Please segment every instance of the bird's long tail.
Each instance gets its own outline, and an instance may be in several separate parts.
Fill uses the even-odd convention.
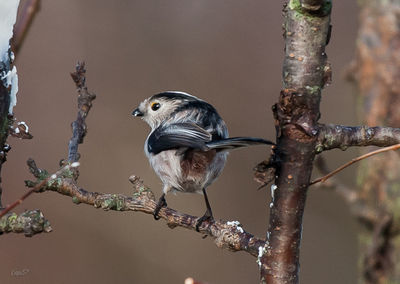
[[[245,137],[231,137],[233,138],[228,138],[220,140],[208,142],[207,141],[206,146],[210,149],[233,149],[250,146],[255,145],[267,144],[268,145],[276,145],[273,142],[259,138]]]

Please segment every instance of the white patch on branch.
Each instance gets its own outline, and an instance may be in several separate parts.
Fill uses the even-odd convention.
[[[20,122],[19,121],[17,125],[20,126],[18,125],[23,125],[25,128],[25,133],[29,133],[29,128],[27,124],[23,121]]]
[[[258,249],[258,253],[259,251],[258,256],[256,262],[259,266],[260,268],[262,264],[261,260],[262,256],[266,253],[266,249],[265,246],[260,246]]]
[[[245,232],[244,231],[239,221],[228,221],[226,224],[230,226],[235,226],[237,231],[239,231],[241,233]]]
[[[273,184],[271,186],[271,197],[273,202],[274,200],[275,189],[276,190],[278,188],[277,185]]]
[[[16,95],[18,91],[18,78],[16,66],[14,66],[12,70],[7,72],[7,73],[0,78],[4,81],[3,82],[4,86],[7,88],[11,86],[10,97],[9,114],[13,114],[13,108],[16,104],[17,103],[17,99]]]
[[[72,168],[79,167],[80,165],[80,163],[78,162],[73,162],[71,165]]]

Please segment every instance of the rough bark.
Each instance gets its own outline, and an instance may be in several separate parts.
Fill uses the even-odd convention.
[[[275,160],[277,179],[272,187],[273,195],[270,212],[270,220],[267,234],[268,246],[262,255],[260,268],[262,283],[298,283],[299,259],[299,251],[302,229],[302,221],[308,186],[310,180],[318,135],[318,127],[320,97],[322,88],[330,81],[330,69],[325,52],[325,47],[330,37],[330,21],[331,1],[298,1],[291,0],[284,9],[285,25],[284,23],[285,55],[283,69],[284,88],[281,92],[279,101],[273,108],[277,130],[277,148],[275,152]],[[304,5],[306,2],[314,7],[319,6],[316,10]]]
[[[332,125],[322,125],[320,128],[318,142],[316,146],[316,151],[319,153],[323,151],[329,150],[337,148],[344,150],[352,146],[374,146],[385,147],[400,143],[400,128],[384,127],[352,126]]]
[[[50,224],[45,218],[40,210],[32,210],[30,211],[26,211],[19,215],[15,213],[9,213],[4,216],[0,218],[0,234],[5,233],[24,233],[25,236],[30,237],[36,234],[44,232],[48,233],[52,231]]]

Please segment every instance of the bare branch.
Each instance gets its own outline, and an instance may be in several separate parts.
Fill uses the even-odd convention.
[[[316,148],[317,153],[337,148],[344,150],[351,146],[374,146],[385,147],[400,143],[400,128],[382,127],[352,126],[354,127],[330,124],[328,125],[321,125],[319,132],[318,141]]]
[[[46,179],[35,186],[33,192],[53,191],[68,196],[72,197],[72,201],[76,204],[87,204],[104,210],[127,211],[137,211],[152,215],[157,204],[153,193],[140,181],[138,177],[132,176],[130,180],[134,188],[133,197],[129,197],[121,194],[111,194],[95,192],[89,192],[77,186],[76,181],[70,174],[65,174],[66,169],[57,173],[57,177],[53,176],[52,180]],[[231,251],[245,251],[254,256],[258,256],[259,248],[266,246],[266,241],[258,238],[244,231],[238,222],[232,222],[216,221],[212,223],[205,222],[200,226],[199,230],[202,234],[212,237],[218,247],[227,249]],[[198,217],[181,213],[167,207],[163,207],[160,211],[159,216],[167,221],[167,224],[170,228],[181,227],[195,231]]]
[[[10,42],[14,53],[17,55],[23,43],[27,33],[29,30],[33,21],[33,20],[40,8],[40,0],[28,0],[24,5],[21,12],[19,17],[14,27],[14,33],[13,37]]]
[[[78,99],[78,113],[77,118],[72,124],[72,129],[73,135],[69,143],[68,162],[75,162],[79,160],[78,145],[82,143],[87,132],[87,128],[85,120],[92,106],[92,102],[96,97],[96,95],[88,92],[86,85],[86,79],[85,75],[86,71],[84,62],[76,64],[76,71],[70,74],[77,87],[77,90],[79,94]]]
[[[332,189],[347,202],[352,213],[365,225],[369,228],[372,228],[375,224],[379,222],[379,217],[376,208],[373,208],[367,205],[364,200],[361,199],[360,195],[357,191],[350,188],[341,182],[337,178],[333,177],[328,180],[327,182],[314,184],[314,187],[324,187]],[[318,156],[315,162],[316,167],[322,174],[327,175],[330,171],[327,166],[325,160],[320,156]]]
[[[9,232],[18,233],[24,233],[26,237],[30,237],[36,234],[44,232],[48,233],[52,231],[50,224],[47,219],[46,220],[40,210],[33,210],[31,211],[27,211],[19,215],[12,213],[6,215],[0,218],[0,233],[11,233]]]

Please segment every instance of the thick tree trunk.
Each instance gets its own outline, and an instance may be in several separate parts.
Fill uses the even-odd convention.
[[[298,283],[299,259],[299,251],[302,229],[302,220],[308,187],[312,171],[318,134],[318,127],[320,97],[322,89],[330,78],[330,70],[324,48],[329,40],[331,1],[308,1],[290,0],[284,11],[285,22],[284,26],[285,52],[283,71],[284,88],[281,92],[279,101],[273,108],[277,129],[277,146],[275,154],[276,173],[278,177],[271,189],[274,201],[271,203],[269,228],[267,233],[268,247],[261,258],[261,283]]]

